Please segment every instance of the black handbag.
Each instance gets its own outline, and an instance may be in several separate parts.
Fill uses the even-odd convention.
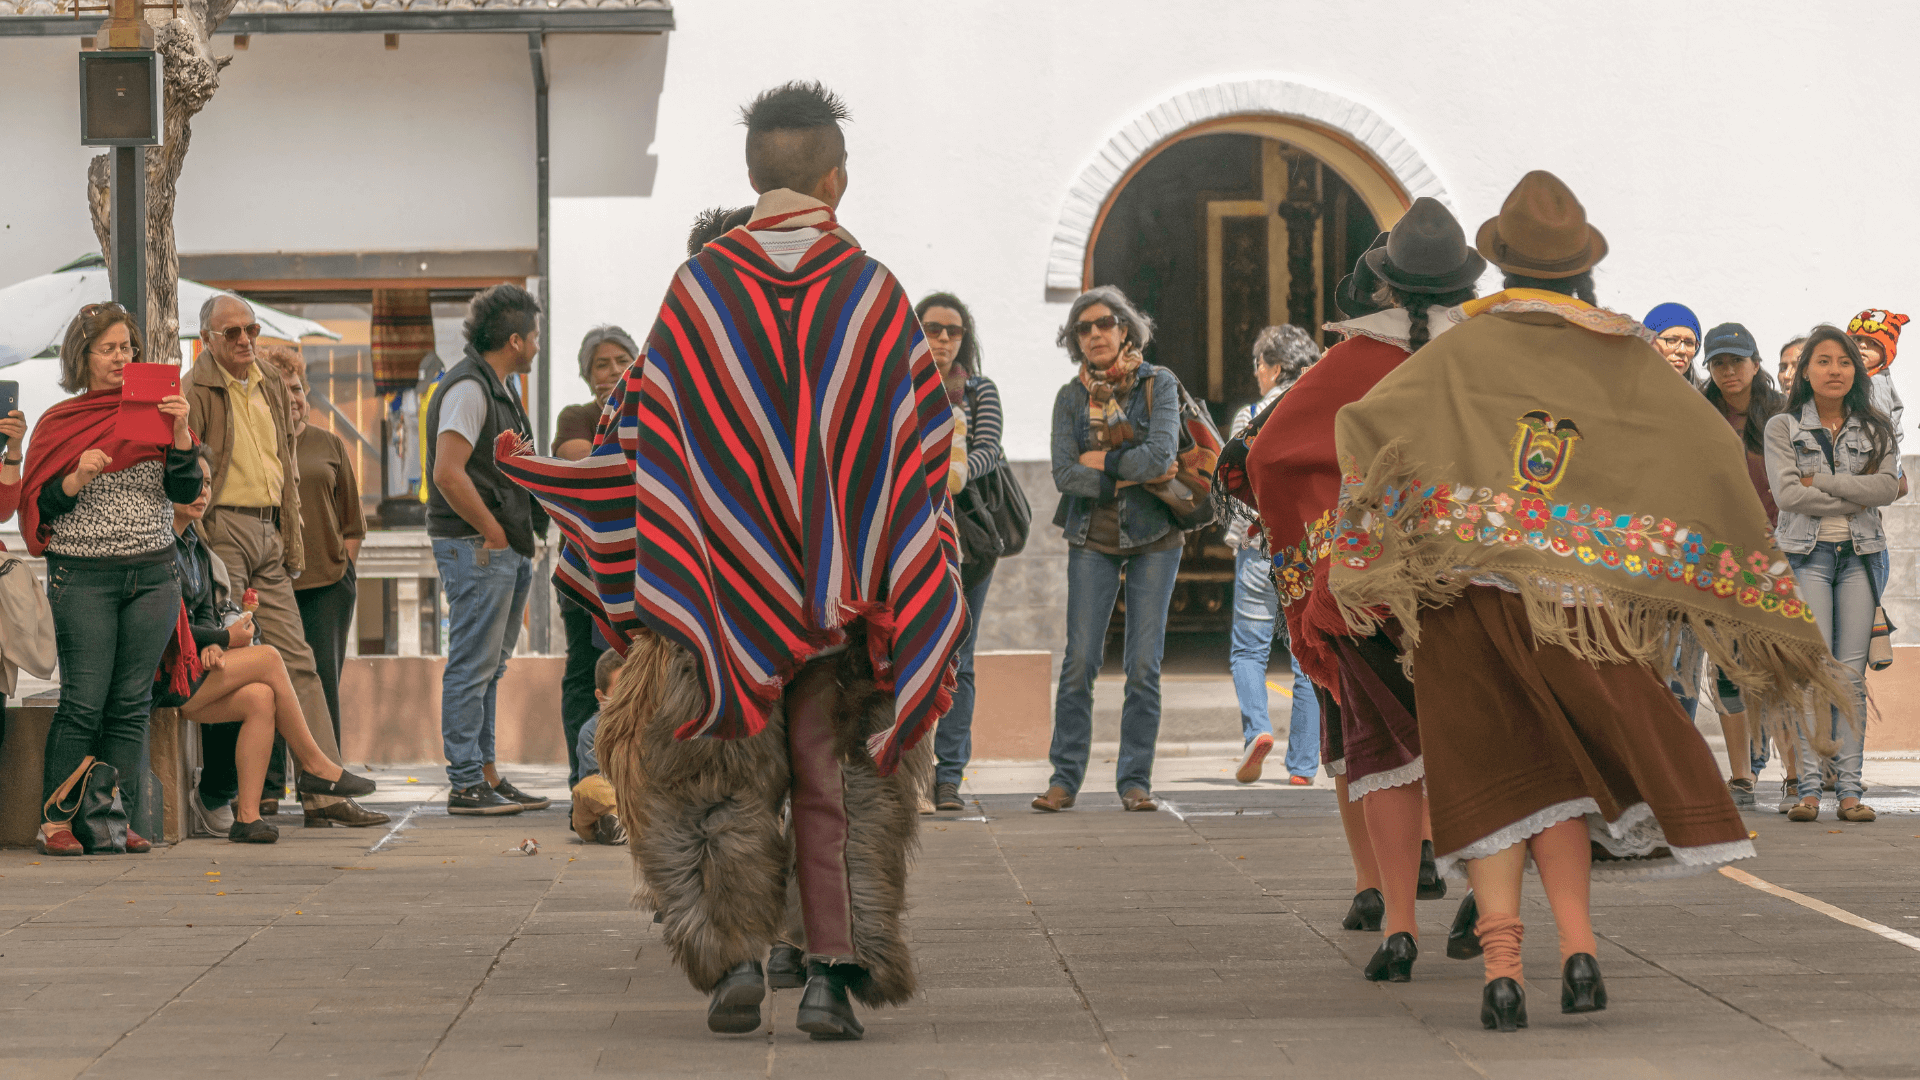
[[[75,771],[53,794],[43,806],[45,820],[51,823],[64,823],[69,825],[75,837],[89,853],[126,853],[129,819],[119,792],[119,774],[114,767],[89,755]]]
[[[985,475],[971,480],[964,493],[971,496],[987,519],[991,521],[1000,542],[999,556],[1008,557],[1019,554],[1027,542],[1031,525],[1031,509],[1025,494],[1010,468],[1003,464]]]

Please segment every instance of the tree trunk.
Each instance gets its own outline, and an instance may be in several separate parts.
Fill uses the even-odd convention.
[[[209,39],[231,11],[237,0],[186,0],[178,16],[157,27],[156,48],[164,58],[164,144],[146,149],[147,213],[147,293],[145,308],[146,361],[179,363],[178,266],[173,219],[178,180],[191,139],[191,118],[205,106],[219,86],[219,73],[233,58],[212,56]],[[111,157],[111,152],[94,157],[88,167],[89,201],[95,231],[111,269]]]

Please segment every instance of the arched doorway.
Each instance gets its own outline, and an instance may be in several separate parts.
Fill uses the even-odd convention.
[[[1336,285],[1377,234],[1396,220],[1412,200],[1392,172],[1340,133],[1292,117],[1224,116],[1180,131],[1139,156],[1111,189],[1088,231],[1080,286],[1117,285],[1159,324],[1147,359],[1175,370],[1191,394],[1206,401],[1224,433],[1231,412],[1259,397],[1251,365],[1251,345],[1265,326],[1291,322],[1322,340],[1322,324],[1340,317],[1332,302]],[[1230,629],[1234,556],[1216,527],[1189,537],[1169,617],[1169,632],[1223,633]]]

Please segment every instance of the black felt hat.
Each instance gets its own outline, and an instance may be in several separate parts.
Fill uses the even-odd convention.
[[[1471,286],[1486,269],[1486,259],[1468,246],[1462,226],[1445,206],[1431,197],[1420,197],[1393,228],[1384,247],[1368,251],[1365,261],[1378,278],[1404,293],[1436,294],[1451,292]]]
[[[1385,309],[1373,300],[1373,294],[1379,282],[1365,260],[1367,253],[1363,252],[1360,258],[1356,260],[1353,270],[1340,281],[1335,291],[1335,305],[1348,320],[1375,313]],[[1390,234],[1382,230],[1368,248],[1368,252],[1384,247]]]

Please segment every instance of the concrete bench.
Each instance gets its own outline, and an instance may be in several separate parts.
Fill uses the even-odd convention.
[[[0,845],[32,846],[42,819],[42,789],[46,739],[59,698],[56,690],[28,697],[7,708],[4,735],[0,737]],[[149,728],[150,769],[159,779],[159,791],[130,791],[131,778],[122,778],[123,797],[131,820],[139,820],[139,798],[160,799],[162,829],[148,840],[175,844],[186,836],[188,825],[184,797],[191,779],[190,749],[185,729],[192,725],[181,720],[176,709],[158,709],[153,712]]]

